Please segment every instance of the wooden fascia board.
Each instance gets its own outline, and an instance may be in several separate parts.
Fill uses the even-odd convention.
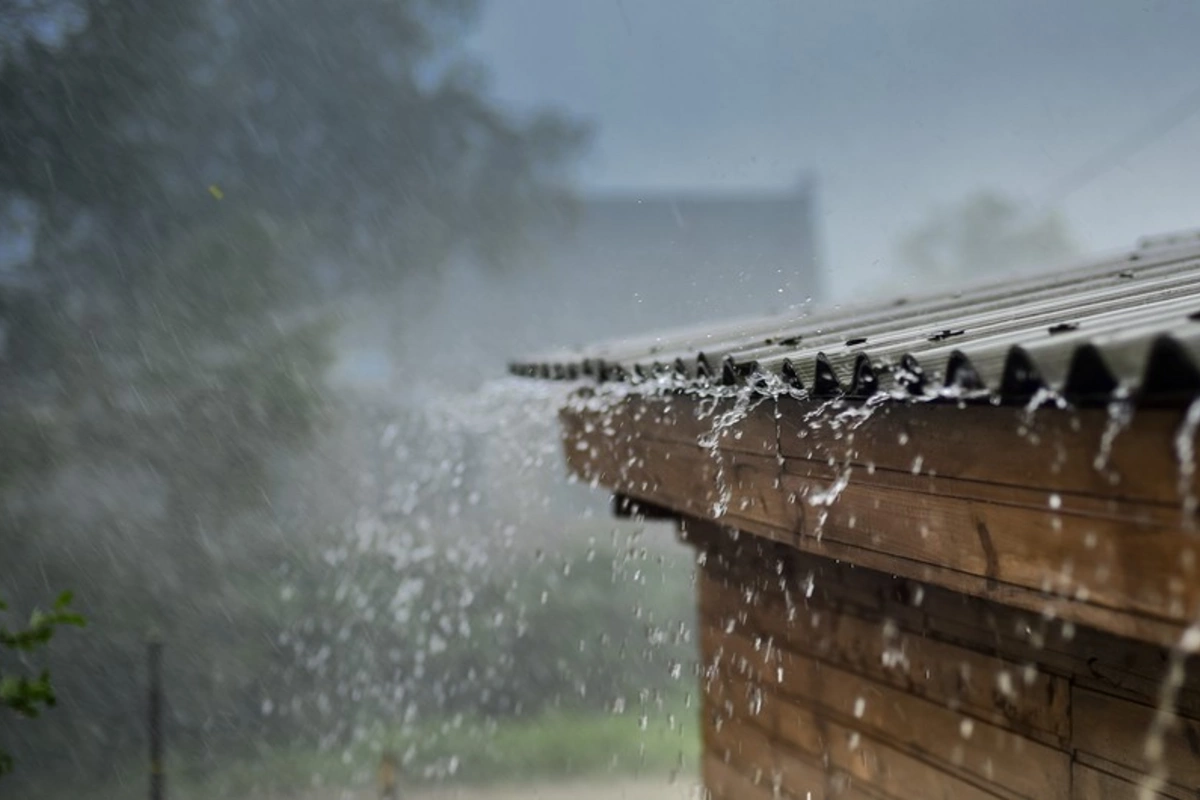
[[[736,400],[636,396],[609,405],[573,403],[561,412],[568,468],[579,478],[659,509],[714,522],[786,543],[791,547],[1168,646],[1176,643],[1184,628],[1200,618],[1199,533],[1190,529],[1182,495],[1200,490],[1194,473],[1181,486],[1177,442],[1184,411],[1146,408],[1121,425],[1104,409],[1027,411],[997,406],[886,405],[868,414],[854,408],[767,397],[724,419],[730,424],[714,432],[713,420],[733,410]]]

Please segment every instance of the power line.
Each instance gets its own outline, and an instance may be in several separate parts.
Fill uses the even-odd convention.
[[[1059,203],[1078,190],[1106,174],[1126,160],[1144,149],[1187,121],[1200,111],[1200,85],[1176,103],[1150,119],[1146,124],[1065,174],[1049,185],[1040,208],[1047,209]]]

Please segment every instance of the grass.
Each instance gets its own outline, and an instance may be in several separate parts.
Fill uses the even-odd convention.
[[[421,754],[415,761],[426,763],[424,774],[416,778],[452,778],[465,782],[517,780],[531,776],[563,778],[604,773],[629,774],[663,774],[689,766],[699,746],[696,727],[690,714],[684,724],[669,722],[667,716],[641,721],[637,715],[586,715],[554,713],[534,720],[513,722],[495,726],[465,727],[444,737],[422,752],[408,737],[398,737],[396,752],[405,752],[409,747]]]
[[[217,769],[203,767],[178,756],[167,763],[169,792],[173,800],[270,799],[290,798],[317,787],[348,789],[373,787],[381,753],[386,747],[406,760],[400,776],[403,785],[520,783],[600,776],[666,776],[695,770],[699,748],[699,733],[695,709],[684,709],[681,702],[673,715],[669,710],[657,711],[643,721],[638,714],[550,713],[534,718],[491,722],[464,720],[417,726],[405,731],[365,737],[353,747],[323,752],[313,748],[272,748],[261,744],[260,753],[224,763]],[[131,768],[126,779],[103,787],[57,787],[57,792],[40,786],[39,797],[99,800],[139,797],[144,793],[144,771]]]

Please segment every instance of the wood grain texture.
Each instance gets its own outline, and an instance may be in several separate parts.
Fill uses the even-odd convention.
[[[833,720],[788,699],[778,700],[779,711],[778,734],[780,740],[812,756],[828,760],[835,768],[850,775],[853,781],[875,787],[891,797],[921,797],[933,800],[985,800],[1002,796],[956,777],[888,743]]]
[[[1165,649],[1103,632],[1061,625],[1011,608],[810,555],[758,537],[730,532],[710,522],[687,520],[688,538],[702,553],[697,584],[705,703],[710,728],[721,727],[706,739],[708,751],[737,764],[754,780],[770,776],[785,792],[811,788],[821,767],[826,795],[836,788],[876,797],[1002,797],[1006,798],[1135,797],[1150,768],[1144,749],[1170,656]],[[1175,718],[1162,741],[1167,781],[1156,796],[1194,799],[1200,780],[1200,717],[1196,713],[1200,672],[1194,660],[1185,671]],[[796,784],[788,780],[784,759],[798,759]]]
[[[950,403],[884,404],[865,414],[861,405],[782,398],[751,399],[744,415],[718,432],[716,444],[721,450],[776,456],[819,464],[835,464],[910,475],[919,456],[921,475],[950,477],[968,482],[1018,487],[1070,497],[1095,498],[1107,503],[1180,508],[1180,474],[1175,447],[1183,416],[1182,409],[1137,409],[1126,425],[1114,425],[1107,410],[1042,408],[1031,413],[1023,409],[974,404],[960,407]],[[587,429],[614,438],[635,437],[689,445],[713,433],[716,420],[728,421],[735,400],[704,400],[683,396],[635,397],[599,408],[569,407],[560,415],[569,439]],[[1191,491],[1200,493],[1200,474],[1190,484]]]
[[[836,404],[817,406],[788,399],[757,401],[744,410],[732,398],[718,402],[639,397],[603,410],[572,408],[562,412],[568,468],[582,479],[682,516],[681,538],[697,547],[702,565],[698,581],[706,775],[718,797],[1021,798],[1132,797],[1156,763],[1167,767],[1159,796],[1179,799],[1200,797],[1200,666],[1193,657],[1175,696],[1175,718],[1162,737],[1160,761],[1147,759],[1146,743],[1172,647],[1200,614],[1200,535],[1183,516],[1175,444],[1181,412],[1143,409],[1124,427],[1112,425],[1105,411],[1020,410],[975,406],[891,405],[866,415]],[[1196,474],[1182,489],[1200,493]]]
[[[999,658],[987,653],[902,629],[890,620],[871,619],[809,603],[795,611],[790,621],[783,602],[768,602],[760,597],[760,605],[752,606],[743,624],[733,626],[733,631],[771,641],[774,646],[852,669],[855,673],[949,709],[957,709],[977,719],[1015,730],[1037,741],[1063,743],[1069,736],[1066,708],[1069,697],[1068,682],[1064,677],[1026,668],[1026,664]],[[701,619],[721,629],[726,628],[728,609],[745,605],[744,596],[705,574],[700,585]],[[1000,685],[1012,685],[1008,693],[997,691]]]
[[[1174,800],[1195,800],[1197,793],[1195,788],[1187,789],[1170,783],[1160,784],[1156,791],[1151,791],[1152,787],[1144,774],[1080,751],[1075,756],[1073,767],[1073,791],[1076,796],[1089,796],[1105,799],[1111,795],[1120,798],[1125,796],[1143,800],[1142,794],[1148,792],[1150,797]]]
[[[1147,744],[1156,708],[1077,687],[1072,694],[1072,711],[1075,723],[1073,746],[1077,751],[1088,753],[1141,774],[1148,773],[1152,764],[1147,755]],[[1194,792],[1200,791],[1200,720],[1174,715],[1174,719],[1161,738],[1161,763],[1165,768],[1165,779],[1173,786]]]
[[[955,453],[938,462],[932,445],[920,462],[863,458],[862,425],[881,424],[909,406],[889,411],[877,424],[873,416],[854,431],[804,427],[807,436],[835,440],[851,448],[843,461],[822,449],[788,450],[786,425],[802,413],[776,415],[761,405],[708,449],[688,437],[705,435],[691,400],[679,397],[665,413],[644,399],[591,415],[563,413],[568,466],[580,477],[618,492],[684,514],[717,521],[815,553],[1012,605],[1160,644],[1171,644],[1200,612],[1200,534],[1184,529],[1178,504],[1165,502],[1176,487],[1154,494],[1146,487],[1159,486],[1174,462],[1172,418],[1146,411],[1114,440],[1111,463],[1132,474],[1158,476],[1158,482],[1121,481],[1136,489],[1119,496],[1088,457],[1085,470],[1041,451],[1010,458],[1030,436],[1057,453],[1096,425],[1064,412],[1039,412],[1028,429],[1042,432],[1018,436],[1011,421],[980,423],[982,431],[1009,431],[1010,442],[972,440],[971,454]],[[939,407],[969,423],[1010,409]],[[986,452],[1003,453],[1004,475],[986,471]],[[908,447],[912,438],[883,447],[890,434],[876,433],[882,453]],[[1059,475],[1056,493],[1029,482]],[[942,463],[946,470],[930,474],[930,463]],[[911,407],[912,414],[930,414],[934,409]]]
[[[1107,772],[1076,762],[1073,767],[1073,790],[1071,796],[1072,800],[1142,800],[1139,794],[1139,786],[1137,782],[1127,780]],[[1165,800],[1173,796],[1166,794],[1156,793],[1151,796]]]
[[[763,706],[782,696],[818,713],[829,720],[929,762],[935,769],[992,787],[998,793],[1010,792],[1017,797],[1063,797],[1070,791],[1070,765],[1067,753],[1023,737],[1012,731],[839,667],[763,643],[758,646],[738,634],[727,634],[715,642],[709,658],[731,660],[726,669],[740,670],[745,664],[758,681]]]

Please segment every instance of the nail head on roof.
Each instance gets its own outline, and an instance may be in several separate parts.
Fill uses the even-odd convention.
[[[867,342],[867,337],[857,337],[849,339],[845,343],[847,347],[851,347],[861,345]]]
[[[1079,326],[1077,323],[1067,322],[1063,322],[1049,327],[1048,331],[1052,335],[1078,330]]]

